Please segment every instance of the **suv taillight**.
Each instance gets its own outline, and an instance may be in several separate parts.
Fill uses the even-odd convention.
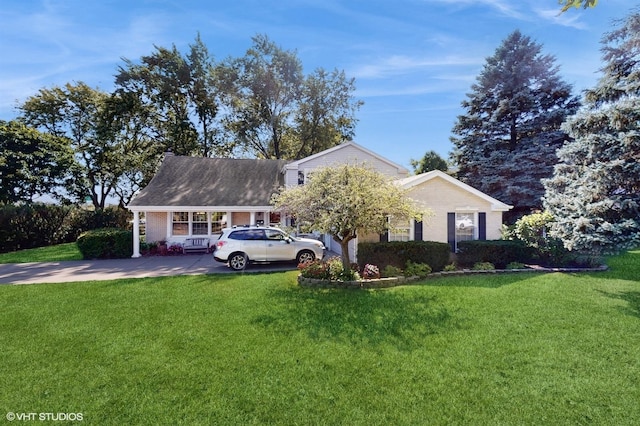
[[[215,244],[217,248],[221,248],[226,242],[227,241],[217,241],[219,242],[215,242],[217,243]]]

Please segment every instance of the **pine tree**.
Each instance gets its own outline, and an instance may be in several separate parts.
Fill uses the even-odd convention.
[[[553,177],[545,182],[545,206],[557,219],[551,234],[562,239],[567,249],[601,253],[611,253],[640,246],[640,14],[632,13],[614,30],[602,38],[603,74],[595,87],[585,93],[586,107],[566,122],[563,127],[573,139],[557,152],[560,162],[555,168]]]
[[[542,46],[517,31],[508,36],[487,61],[466,99],[462,104],[467,113],[460,116],[452,131],[454,148],[452,159],[458,167],[458,178],[465,182],[502,201],[514,205],[513,214],[517,216],[534,209],[541,208],[544,191],[541,179],[550,177],[557,160],[555,152],[563,144],[567,137],[560,127],[566,116],[573,114],[579,106],[578,98],[571,95],[572,86],[560,79],[554,56],[542,54]]]

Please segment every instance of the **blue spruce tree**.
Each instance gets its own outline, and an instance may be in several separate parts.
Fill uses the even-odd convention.
[[[542,54],[542,46],[516,31],[509,35],[489,58],[462,105],[466,113],[460,116],[452,131],[454,148],[451,157],[458,170],[459,179],[504,202],[514,205],[512,220],[535,209],[541,209],[544,189],[540,179],[552,177],[553,167],[557,162],[556,150],[562,146],[568,136],[559,128],[567,116],[575,113],[579,106],[578,98],[571,95],[572,86],[560,79],[554,56]]]
[[[602,76],[594,88],[585,92],[586,106],[562,126],[573,139],[558,151],[559,162],[551,179],[544,181],[546,192],[544,199],[545,206],[555,216],[556,221],[551,231],[552,235],[562,239],[566,248],[598,254],[606,254],[640,246],[640,15],[636,12],[619,22],[615,30],[605,35],[602,40],[603,63]]]

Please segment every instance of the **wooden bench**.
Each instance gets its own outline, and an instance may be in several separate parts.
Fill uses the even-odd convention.
[[[200,251],[207,252],[209,249],[209,238],[199,237],[195,238],[187,238],[183,246],[183,253],[185,254],[189,251]]]

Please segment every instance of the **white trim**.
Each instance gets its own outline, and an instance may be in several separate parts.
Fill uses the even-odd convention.
[[[203,212],[222,211],[245,212],[256,212],[273,211],[273,206],[127,206],[127,209],[133,212],[190,212]]]
[[[141,257],[140,248],[140,226],[139,211],[135,211],[133,214],[133,251],[132,258],[137,258]]]

